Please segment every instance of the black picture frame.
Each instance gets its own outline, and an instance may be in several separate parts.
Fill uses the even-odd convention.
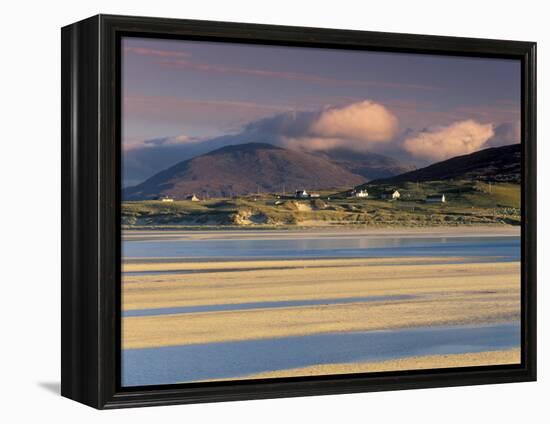
[[[62,222],[62,361],[61,395],[98,409],[344,393],[532,381],[536,378],[536,43],[525,42],[295,27],[219,22],[104,15],[98,15],[62,28]],[[120,113],[120,38],[125,35],[192,40],[209,40],[263,44],[480,57],[511,58],[521,60],[522,120],[522,215],[521,316],[522,360],[520,365],[492,366],[416,371],[322,376],[126,388],[120,387]]]

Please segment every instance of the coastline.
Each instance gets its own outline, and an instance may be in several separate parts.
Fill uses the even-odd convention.
[[[234,239],[277,239],[282,237],[289,238],[300,238],[305,236],[309,238],[352,237],[370,237],[374,238],[397,237],[416,237],[420,238],[441,237],[511,237],[520,236],[522,227],[516,226],[493,225],[495,226],[479,225],[481,226],[446,226],[411,228],[401,227],[354,228],[350,226],[314,228],[290,227],[277,229],[269,228],[255,228],[214,229],[125,229],[121,232],[123,241],[154,240],[179,240]]]

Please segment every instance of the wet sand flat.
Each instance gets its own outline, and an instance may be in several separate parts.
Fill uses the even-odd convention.
[[[464,263],[438,263],[438,258],[425,258],[412,266],[410,259],[391,259],[391,265],[384,265],[384,260],[375,259],[319,260],[296,261],[290,260],[279,260],[244,263],[248,270],[240,272],[233,262],[182,264],[169,264],[184,271],[188,269],[208,270],[212,268],[232,269],[228,272],[183,274],[132,275],[123,277],[123,310],[148,309],[169,307],[313,299],[330,299],[375,296],[408,295],[425,295],[438,296],[454,294],[500,294],[517,295],[519,290],[519,262]],[[147,264],[135,264],[143,270],[148,269]],[[157,269],[160,264],[152,264],[149,269]]]
[[[122,272],[127,273],[149,273],[170,271],[176,274],[178,270],[183,273],[203,271],[220,271],[255,270],[270,269],[274,270],[290,268],[307,268],[332,267],[393,265],[414,265],[456,262],[468,262],[470,258],[455,256],[453,257],[426,257],[374,258],[339,258],[317,259],[302,259],[268,260],[262,259],[248,260],[244,259],[228,260],[204,260],[173,258],[137,258],[129,260],[122,264]],[[124,281],[134,281],[126,277]]]
[[[186,274],[123,276],[123,310],[166,308],[180,306],[213,305],[315,299],[332,299],[331,304],[321,305],[148,316],[127,317],[123,319],[123,348],[128,349],[271,338],[335,332],[379,330],[441,325],[476,324],[496,323],[517,320],[520,312],[519,262],[461,263],[438,263],[436,258],[423,258],[424,263],[411,264],[410,259],[403,260],[394,258],[389,266],[375,259],[328,260],[324,259],[301,261],[277,260],[256,262],[257,269],[242,271]],[[407,299],[337,304],[332,301],[339,298],[386,296],[409,295]],[[235,264],[218,262],[214,266],[231,268]],[[193,263],[193,267],[210,266],[210,263]],[[146,263],[132,265],[147,269]],[[175,264],[183,268],[188,264]]]

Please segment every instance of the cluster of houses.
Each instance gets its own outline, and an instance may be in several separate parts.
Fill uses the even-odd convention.
[[[300,199],[320,198],[320,194],[316,193],[309,193],[305,190],[296,190],[295,193],[295,198]]]
[[[357,190],[355,189],[350,192],[350,197],[359,198],[366,198],[368,197],[368,193],[367,190]]]
[[[169,202],[174,202],[175,199],[173,197],[167,196],[161,196],[156,199],[159,200],[162,202],[166,202],[171,203]],[[200,200],[199,196],[198,198],[194,193],[185,197],[185,200],[189,200],[195,202],[201,201]]]
[[[398,190],[394,189],[392,190],[386,190],[380,194],[379,198],[385,200],[398,200],[401,198],[401,194]],[[348,193],[348,197],[352,198],[365,199],[369,197],[369,192],[365,189],[353,189]],[[428,195],[425,199],[427,203],[445,203],[446,199],[444,194],[434,194],[432,195]],[[298,199],[305,199],[316,198],[320,197],[319,194],[309,193],[305,190],[297,190],[294,197]]]
[[[389,200],[396,200],[400,199],[401,195],[398,190],[386,190],[380,194],[380,199]],[[366,189],[354,189],[350,191],[348,197],[355,198],[367,198],[369,195]]]
[[[398,190],[388,190],[380,193],[380,199],[391,200],[397,200],[402,196]],[[368,191],[365,189],[354,189],[349,192],[348,197],[355,198],[365,198],[369,197]]]
[[[389,200],[398,200],[401,198],[401,194],[398,190],[394,189],[395,190],[386,190],[380,194],[380,199]],[[428,195],[425,199],[427,203],[446,203],[446,199],[444,194],[434,194]],[[356,198],[367,198],[369,195],[366,189],[354,189],[349,192],[349,197]]]
[[[397,190],[386,190],[380,194],[380,199],[389,200],[396,200],[400,199],[401,195],[399,191]],[[349,193],[349,197],[356,198],[367,198],[369,195],[367,190],[365,189],[354,189]]]
[[[401,197],[401,193],[397,190],[386,190],[380,194],[380,199],[389,200],[399,200]],[[311,199],[320,197],[319,193],[309,193],[305,190],[296,190],[294,197],[297,199]],[[367,189],[354,189],[349,192],[348,197],[355,198],[366,199],[369,195]],[[426,203],[446,203],[446,199],[444,194],[434,194],[426,196]],[[196,202],[200,201],[200,198],[193,193],[185,197],[185,200]],[[174,202],[174,198],[169,196],[162,196],[157,199],[163,202]]]

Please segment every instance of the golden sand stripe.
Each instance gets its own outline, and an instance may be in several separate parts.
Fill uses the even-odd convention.
[[[331,267],[380,265],[397,263],[401,265],[411,264],[412,265],[419,265],[425,263],[444,263],[466,261],[466,257],[457,256],[455,257],[425,257],[403,258],[357,258],[341,259],[337,258],[331,259],[284,259],[262,260],[210,261],[200,261],[180,260],[168,258],[156,258],[148,260],[135,260],[122,264],[122,272],[129,272],[184,271],[205,271],[231,269],[233,270],[246,269],[265,269],[285,267],[293,267],[297,268],[304,267]]]
[[[519,262],[502,263],[415,265],[369,266],[317,268],[301,268],[281,270],[262,270],[242,272],[178,275],[151,275],[124,277],[123,292],[123,310],[146,309],[221,304],[231,304],[276,301],[286,301],[400,295],[433,296],[476,292],[480,293],[495,292],[502,294],[518,293],[520,286]]]
[[[433,369],[480,366],[505,365],[519,364],[521,360],[521,353],[519,347],[514,349],[473,353],[440,355],[433,355],[409,357],[400,359],[376,362],[341,363],[337,364],[322,364],[300,368],[270,371],[238,378],[245,379],[278,378],[304,376],[314,376],[336,374],[365,373]]]
[[[262,309],[239,311],[135,317],[123,318],[123,349],[181,345],[284,337],[326,333],[334,333],[448,325],[488,324],[511,321],[519,319],[520,311],[519,297],[513,295],[496,297],[488,296],[466,296],[456,299],[411,300],[402,302],[345,304],[308,307]]]

